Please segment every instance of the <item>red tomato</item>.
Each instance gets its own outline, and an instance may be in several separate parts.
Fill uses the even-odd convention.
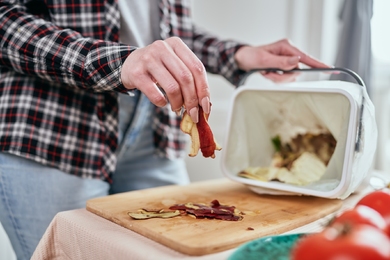
[[[363,197],[357,204],[358,205],[364,205],[372,208],[379,212],[385,220],[387,224],[387,233],[390,238],[390,190],[378,190],[373,192],[372,192]]]
[[[339,224],[325,228],[322,232],[309,235],[300,239],[292,250],[291,255],[291,260],[312,260],[316,259],[329,260],[341,259],[356,260],[390,260],[390,239],[382,232],[376,228],[365,224],[356,225],[351,228],[345,228],[348,226]]]
[[[380,214],[380,213],[373,209],[367,206],[363,205],[358,205],[354,208],[350,209],[343,212],[338,216],[334,218],[330,224],[332,225],[337,224],[345,224],[351,226],[355,226],[359,224],[367,224],[377,228],[383,232],[387,234],[387,225],[384,219]]]

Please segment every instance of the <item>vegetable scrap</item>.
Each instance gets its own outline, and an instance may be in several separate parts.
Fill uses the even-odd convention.
[[[215,150],[222,150],[221,146],[217,143],[215,139],[211,129],[208,123],[208,119],[209,115],[204,113],[202,107],[199,107],[198,113],[199,113],[199,123],[194,123],[188,113],[184,111],[182,119],[180,126],[181,131],[191,136],[191,149],[189,155],[191,158],[197,155],[199,150],[201,150],[202,154],[205,158],[212,157],[210,158],[215,158]]]
[[[183,204],[175,204],[169,207],[170,211],[167,211],[163,209],[153,210],[140,209],[136,212],[128,212],[128,215],[132,218],[137,220],[155,218],[170,218],[180,216],[185,216],[187,215],[199,219],[216,219],[230,221],[237,221],[242,220],[244,214],[234,206],[224,205],[220,204],[218,200],[213,200],[210,204],[210,206],[200,203],[194,203],[190,202]]]
[[[185,211],[186,213],[196,217],[197,219],[204,218],[211,218],[224,220],[231,221],[235,221],[242,220],[243,215],[235,206],[231,206],[225,205],[220,204],[218,200],[213,200],[210,206],[205,205],[200,203],[193,203],[177,204],[170,207],[169,209],[174,210],[178,210]]]
[[[238,173],[238,176],[263,181],[278,181],[291,184],[300,185],[306,185],[315,181],[318,181],[326,171],[326,167],[332,156],[337,143],[333,136],[329,133],[323,133],[316,135],[309,133],[298,135],[289,142],[284,144],[281,141],[279,135],[271,139],[274,146],[275,150],[270,167],[249,167]]]
[[[159,210],[152,210],[140,209],[136,212],[128,212],[128,215],[134,219],[141,220],[141,219],[160,218],[170,218],[175,217],[180,215],[180,211],[177,210],[173,211],[164,211],[163,209]]]

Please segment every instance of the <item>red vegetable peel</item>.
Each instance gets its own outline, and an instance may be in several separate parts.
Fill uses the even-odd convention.
[[[191,148],[189,156],[193,157],[197,155],[199,150],[201,150],[203,156],[207,158],[210,157],[215,159],[215,150],[220,150],[222,149],[215,140],[213,133],[208,123],[208,119],[209,115],[204,113],[202,108],[199,106],[199,121],[195,124],[192,120],[187,111],[184,111],[181,123],[180,128],[183,132],[191,136]]]

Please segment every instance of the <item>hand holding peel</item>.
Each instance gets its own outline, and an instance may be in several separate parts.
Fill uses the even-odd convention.
[[[206,70],[203,64],[199,59],[179,37],[171,37],[164,40],[158,40],[149,45],[134,51],[126,58],[121,70],[121,80],[124,87],[130,90],[137,89],[147,96],[151,103],[159,107],[164,107],[168,102],[173,112],[181,111],[181,107],[185,106],[194,122],[198,123],[198,107],[201,106],[205,113],[209,113],[210,92],[207,80]]]

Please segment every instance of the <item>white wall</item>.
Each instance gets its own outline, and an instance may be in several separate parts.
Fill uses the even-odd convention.
[[[251,44],[266,44],[280,39],[286,37],[287,23],[286,13],[288,0],[271,1],[259,0],[244,0],[240,1],[232,0],[194,0],[192,3],[192,13],[194,21],[197,25],[208,30],[223,38],[236,39]],[[225,125],[227,120],[229,103],[234,90],[233,86],[220,76],[213,75],[209,75],[208,79],[210,84],[211,92],[212,111],[209,121],[210,125],[219,144],[223,146],[226,129]],[[187,157],[187,165],[191,180],[194,181],[223,177],[220,165],[221,152],[216,152],[216,159],[204,159],[200,153],[196,158]]]
[[[334,60],[335,50],[335,44],[337,40],[337,19],[339,0],[276,0],[272,1],[266,0],[192,0],[192,11],[194,22],[198,25],[219,36],[225,38],[236,39],[249,44],[258,45],[267,44],[285,38],[289,38],[302,50],[331,64]],[[226,124],[230,102],[234,89],[227,81],[219,76],[209,75],[209,82],[211,90],[212,111],[209,122],[217,141],[223,146],[226,130]],[[205,159],[200,154],[193,158],[188,157],[186,160],[191,180],[196,181],[223,177],[220,165],[221,152],[216,152],[216,159]],[[273,84],[259,76],[252,76],[248,79],[247,84]]]

